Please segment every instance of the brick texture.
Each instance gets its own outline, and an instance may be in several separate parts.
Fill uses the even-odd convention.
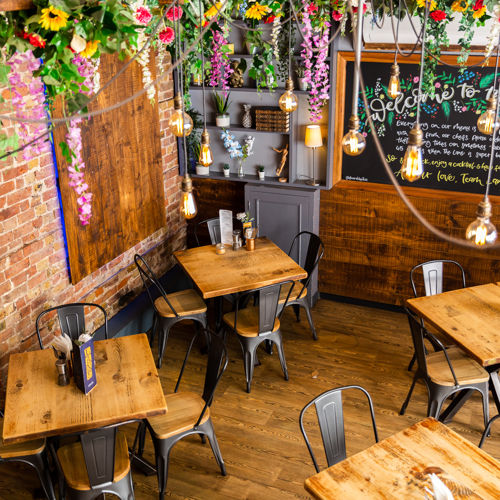
[[[166,214],[165,226],[75,285],[70,284],[68,271],[52,153],[48,152],[30,161],[24,161],[21,154],[16,157],[10,157],[0,163],[0,374],[1,378],[0,395],[4,392],[9,354],[38,348],[35,330],[36,316],[45,309],[60,304],[83,301],[94,302],[104,306],[110,318],[142,291],[142,283],[133,262],[134,253],[147,254],[146,258],[156,272],[161,274],[167,271],[173,264],[172,252],[185,246],[186,225],[179,212],[180,188],[175,139],[165,127],[173,108],[171,99],[173,95],[172,77],[168,75],[159,85],[157,98],[159,102]],[[43,333],[45,340],[50,340],[55,322],[49,320]],[[11,104],[7,101],[0,105],[0,113],[11,113]],[[3,123],[2,131],[13,132],[13,124]],[[91,318],[89,329],[97,327],[100,320]],[[1,95],[9,95],[4,90],[0,88]]]

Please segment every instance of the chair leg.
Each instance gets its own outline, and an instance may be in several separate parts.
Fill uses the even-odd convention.
[[[313,337],[314,340],[318,340],[317,334],[313,321],[309,305],[307,301],[308,300],[305,300],[301,302],[306,312],[306,314],[308,321]]]
[[[218,464],[221,470],[221,475],[226,476],[227,474],[225,466],[220,450],[211,419],[210,419],[202,426],[206,428],[205,429],[206,437],[207,435],[212,450]]]
[[[485,428],[488,426],[489,420],[489,388],[487,383],[486,386],[483,390],[480,391],[481,393],[483,405],[483,414],[484,418]]]
[[[158,326],[159,320],[158,322],[158,317],[156,312],[154,312],[153,317],[153,322],[149,337],[149,343],[151,348],[153,346],[154,338],[156,334]]]
[[[243,339],[240,338],[240,342],[242,347],[244,358],[244,365],[246,380],[246,387],[247,393],[250,393],[254,369],[255,359],[255,353],[258,343],[254,342],[250,339],[245,338]]]
[[[153,439],[155,449],[156,463],[158,483],[159,493],[159,500],[164,500],[168,475],[169,457],[171,449],[170,443],[168,439],[164,440],[159,440]]]
[[[49,462],[48,464],[47,456],[45,450],[43,452],[29,457],[25,457],[26,461],[30,463],[35,469],[37,473],[43,490],[48,500],[56,500],[56,498],[50,473]]]
[[[163,324],[164,325],[160,325],[159,344],[158,350],[159,350],[158,356],[157,367],[157,368],[161,368],[162,360],[167,342],[169,333],[170,327],[168,327]]]
[[[401,408],[399,414],[403,416],[405,412],[409,403],[411,396],[417,381],[417,375],[415,374],[414,378],[407,396]]]
[[[415,352],[414,352],[410,362],[408,366],[407,370],[410,371],[413,369],[414,364],[416,361],[416,356]]]
[[[297,322],[300,322],[300,306],[297,304],[293,304],[292,306],[295,314],[296,316]]]
[[[431,394],[429,397],[428,408],[427,413],[427,417],[433,417],[438,420],[444,399],[442,398],[438,398],[436,394]]]
[[[489,434],[491,426],[495,420],[499,418],[500,416],[500,414],[498,414],[489,421],[482,435],[480,442],[478,446],[480,448],[482,447],[486,438]]]
[[[288,381],[289,377],[288,378],[288,373],[284,352],[282,338],[280,331],[278,330],[275,334],[274,341],[277,347],[277,349],[281,365],[285,380]]]

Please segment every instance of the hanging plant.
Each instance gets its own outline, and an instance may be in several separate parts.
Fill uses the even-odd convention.
[[[217,22],[216,24],[216,28],[212,30],[213,36],[211,49],[212,49],[210,76],[210,80],[209,85],[213,87],[220,87],[226,96],[230,87],[228,82],[229,78],[234,71],[231,67],[229,59],[227,56],[228,51],[227,42],[229,31],[227,25],[220,26]]]

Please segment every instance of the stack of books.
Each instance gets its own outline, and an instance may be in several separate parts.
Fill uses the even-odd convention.
[[[279,107],[265,106],[255,108],[256,124],[256,130],[275,132],[280,132],[284,133],[289,132],[290,126],[290,120],[289,113],[284,112]]]

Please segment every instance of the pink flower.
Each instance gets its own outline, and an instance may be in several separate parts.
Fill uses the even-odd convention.
[[[139,24],[146,25],[148,24],[152,17],[152,15],[150,11],[147,7],[142,6],[137,9],[135,13],[135,17]]]
[[[446,19],[446,14],[444,11],[440,10],[434,10],[434,11],[430,13],[430,17],[435,21],[438,22],[443,20]]]
[[[465,106],[464,105],[461,109],[462,113],[463,112],[467,111],[467,107]]]
[[[165,44],[169,44],[173,42],[175,37],[175,33],[172,27],[167,27],[161,31],[158,36],[159,36],[160,41]]]
[[[335,21],[339,21],[343,18],[343,14],[340,12],[336,10],[335,10],[333,11],[332,12],[332,17]]]
[[[171,21],[175,21],[181,18],[183,14],[183,11],[181,7],[177,7],[173,6],[168,12],[167,11],[166,18]]]
[[[417,76],[416,76],[413,78],[413,82],[416,83],[420,82],[419,81],[419,77]]]
[[[318,11],[318,6],[313,3],[312,3],[308,5],[307,10],[310,15],[314,14],[315,13]]]
[[[435,88],[440,88],[441,86],[440,82],[436,82],[435,84]]]

